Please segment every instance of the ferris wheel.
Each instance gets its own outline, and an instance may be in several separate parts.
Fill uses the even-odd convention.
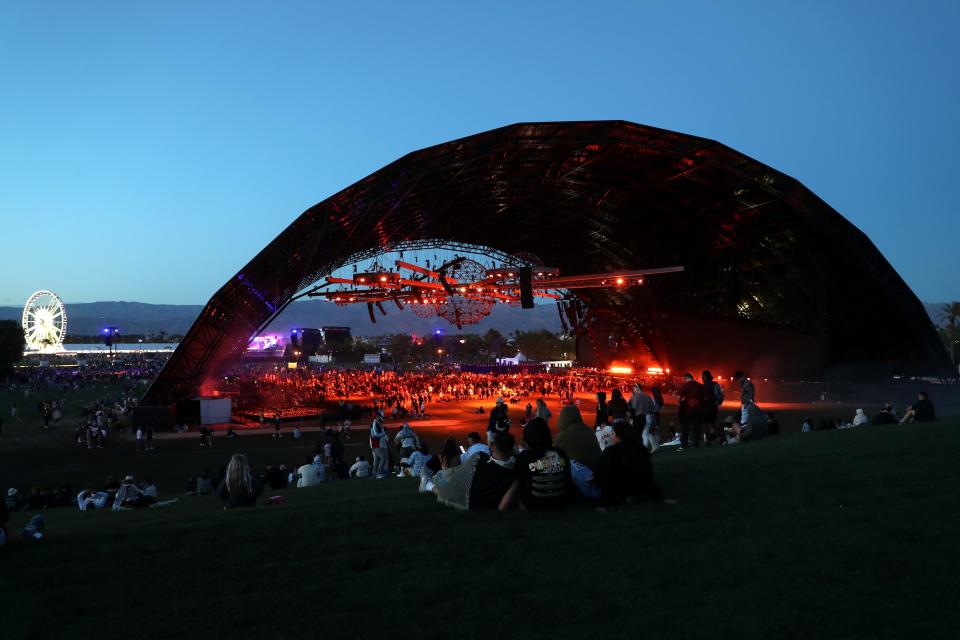
[[[44,290],[40,290],[31,295],[24,308],[22,318],[22,323],[27,349],[33,351],[51,352],[63,350],[62,345],[67,326],[67,317],[64,303],[57,294]]]

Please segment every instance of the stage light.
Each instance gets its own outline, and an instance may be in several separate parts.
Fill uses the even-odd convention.
[[[654,374],[661,374],[665,371],[660,367],[647,366],[647,373]]]
[[[626,366],[609,366],[609,372],[615,374],[631,374],[633,371],[632,367]]]
[[[624,281],[625,280],[621,277],[618,277],[616,280],[616,284],[619,285],[623,285]]]

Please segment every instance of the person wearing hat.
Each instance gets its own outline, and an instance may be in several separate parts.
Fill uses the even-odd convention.
[[[127,475],[124,479],[120,487],[117,491],[112,509],[114,511],[125,509],[134,509],[148,506],[153,501],[149,497],[145,496],[136,484],[135,478],[131,475]]]
[[[507,414],[508,409],[502,397],[498,397],[494,408],[490,411],[488,419],[488,427],[487,431],[488,445],[492,442],[496,433],[504,433],[509,431],[510,421]]]

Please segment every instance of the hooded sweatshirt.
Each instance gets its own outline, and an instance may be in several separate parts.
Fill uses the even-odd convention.
[[[584,424],[579,409],[574,405],[567,405],[562,410],[558,419],[558,426],[559,432],[554,442],[555,446],[563,450],[571,459],[575,459],[591,469],[596,469],[601,454],[601,450],[594,431]]]

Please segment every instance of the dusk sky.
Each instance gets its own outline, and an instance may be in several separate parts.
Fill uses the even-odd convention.
[[[923,301],[960,300],[960,185],[956,176],[960,105],[960,2],[506,2],[435,2],[329,3],[315,2],[0,2],[0,306],[21,306],[32,291],[46,287],[70,302],[123,300],[201,304],[302,211],[412,150],[512,123],[545,120],[622,119],[712,138],[798,179],[866,233]]]

